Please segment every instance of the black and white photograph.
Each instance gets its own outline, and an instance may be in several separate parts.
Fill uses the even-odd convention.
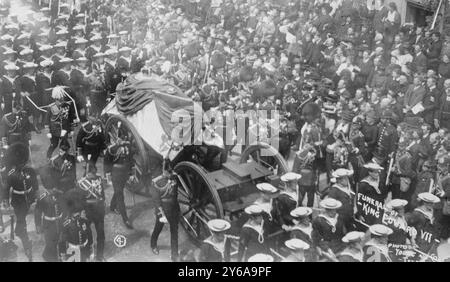
[[[450,0],[0,0],[0,262],[165,262],[177,267],[170,271],[179,278],[253,277],[266,278],[282,274],[275,262],[450,262]]]

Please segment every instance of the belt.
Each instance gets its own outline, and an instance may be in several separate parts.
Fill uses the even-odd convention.
[[[24,191],[20,191],[13,189],[12,188],[12,193],[20,195],[24,195],[30,193],[32,189],[32,188],[29,189]]]
[[[96,146],[99,144],[91,142],[87,141],[86,140],[85,145],[90,146]]]
[[[55,221],[61,218],[62,216],[62,214],[56,217],[49,217],[44,215],[44,216],[43,218],[48,221]]]
[[[69,247],[72,248],[79,248],[84,247],[88,244],[88,240],[87,239],[84,243],[80,244],[77,245],[77,244],[68,243]]]
[[[88,199],[87,198],[86,203],[92,204],[96,204],[105,201],[102,199]]]

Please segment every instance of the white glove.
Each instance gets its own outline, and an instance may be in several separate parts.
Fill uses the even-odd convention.
[[[78,163],[79,161],[80,163],[84,161],[84,160],[83,156],[79,155],[80,156],[77,156]]]
[[[61,137],[64,137],[67,133],[67,131],[65,130],[61,130]]]
[[[52,134],[51,133],[47,133],[47,138],[51,139],[52,138]]]

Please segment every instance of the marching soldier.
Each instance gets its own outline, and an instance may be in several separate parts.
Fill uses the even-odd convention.
[[[337,254],[337,257],[340,262],[363,262],[363,256],[362,241],[366,233],[355,231],[353,231],[348,233],[342,238],[342,242],[346,244],[346,246],[344,250]]]
[[[124,199],[124,189],[127,182],[133,174],[133,152],[130,151],[130,142],[126,140],[122,140],[118,139],[117,143],[109,145],[106,151],[106,155],[104,160],[105,164],[105,172],[109,183],[112,182],[114,193],[110,205],[110,210],[113,212],[117,212],[121,215],[124,225],[130,229],[134,229],[128,217],[126,210]]]
[[[85,161],[90,163],[92,166],[96,166],[96,163],[101,153],[105,149],[105,137],[99,124],[97,118],[90,116],[87,122],[82,125],[78,133],[76,140],[77,154],[77,158],[79,162]]]
[[[59,42],[53,46],[54,48],[55,53],[54,54],[51,58],[54,64],[53,67],[54,71],[57,71],[61,69],[62,67],[60,61],[65,58],[66,54],[67,42],[63,41]]]
[[[54,67],[55,65],[58,69],[53,72],[52,78],[51,82],[53,87],[58,86],[65,86],[71,88],[72,88],[72,84],[70,79],[71,75],[73,59],[65,57],[62,58],[60,58],[56,63],[54,60]]]
[[[158,190],[157,199],[158,203],[155,208],[156,218],[155,226],[151,236],[151,240],[150,245],[153,252],[158,255],[159,254],[159,250],[157,246],[157,241],[165,222],[169,223],[171,242],[171,257],[172,261],[178,261],[178,226],[180,214],[180,208],[177,200],[177,184],[171,167],[170,166],[170,161],[167,157],[163,163],[163,175],[153,180],[154,184],[153,186]]]
[[[0,136],[2,139],[2,146],[5,148],[17,142],[20,142],[24,144],[28,144],[30,139],[30,133],[33,127],[29,121],[26,113],[23,109],[20,103],[15,103],[14,107],[12,112],[4,115],[0,123]]]
[[[72,58],[77,61],[78,61],[78,59],[82,57],[86,57],[87,59],[87,54],[86,45],[88,42],[86,39],[82,38],[78,38],[74,43],[75,47],[73,51],[72,52]]]
[[[29,260],[32,261],[32,243],[28,236],[26,219],[30,206],[35,202],[38,185],[36,173],[34,169],[26,165],[29,159],[29,150],[27,146],[21,143],[15,143],[9,147],[6,153],[6,162],[8,174],[6,181],[6,188],[4,201],[10,201],[12,207],[13,207],[16,220],[15,234],[21,239],[25,253]]]
[[[1,107],[3,115],[11,112],[13,107],[13,101],[17,103],[19,99],[18,84],[18,80],[17,71],[20,69],[16,65],[10,64],[12,65],[6,65],[5,68],[6,73],[1,79],[1,86],[0,90],[1,100]]]
[[[103,49],[101,44],[102,38],[103,37],[99,36],[94,35],[94,36],[90,38],[91,45],[87,48],[86,53],[86,57],[91,61],[93,61],[93,57],[95,54],[104,52],[104,49]]]
[[[19,82],[18,84],[19,90],[18,90],[22,97],[22,102],[25,106],[25,109],[28,114],[32,116],[33,120],[33,127],[37,134],[40,134],[39,123],[41,116],[42,111],[36,108],[42,105],[42,98],[37,91],[36,78],[35,73],[37,65],[33,63],[27,63],[23,65],[23,75],[19,78]]]
[[[264,227],[264,221],[262,216],[264,212],[262,208],[256,205],[251,205],[245,209],[245,213],[251,217],[248,220],[242,227],[240,231],[240,236],[238,252],[238,262],[246,261],[252,256],[259,253],[268,253],[266,238]]]
[[[208,227],[210,230],[212,235],[203,241],[200,252],[200,262],[229,262],[230,260],[231,240],[226,236],[225,232],[230,229],[231,225],[228,221],[220,219],[213,219],[208,222]]]
[[[105,234],[104,229],[105,207],[105,198],[103,181],[101,177],[97,175],[97,169],[93,166],[88,165],[87,170],[86,176],[79,180],[77,185],[78,189],[81,189],[84,197],[85,203],[86,218],[90,224],[94,224],[96,232],[96,239],[97,243],[96,258],[97,261],[104,261],[104,252]]]
[[[92,238],[92,233],[89,222],[86,217],[86,212],[82,209],[84,208],[82,195],[79,190],[75,189],[67,192],[64,196],[65,204],[68,214],[69,214],[67,218],[63,223],[63,227],[59,245],[60,245],[60,254],[63,261],[69,262],[87,262],[91,254]]]
[[[44,45],[39,48],[40,54],[36,61],[39,65],[44,61],[52,61],[52,66],[53,64],[52,58],[53,54],[53,46],[51,45]]]
[[[314,198],[316,189],[317,177],[315,169],[315,161],[317,156],[317,152],[313,144],[305,144],[302,149],[297,152],[294,162],[293,168],[293,172],[299,173],[302,177],[301,176],[302,181],[299,183],[301,196],[303,199],[307,194],[307,206],[312,207],[314,203]]]
[[[39,196],[36,204],[34,216],[36,228],[36,232],[39,234],[44,233],[45,247],[42,256],[46,262],[57,262],[59,259],[58,245],[62,229],[63,206],[62,201],[63,195],[62,191],[55,187],[45,191]]]
[[[52,178],[54,182],[54,186],[64,192],[69,190],[75,188],[76,178],[76,164],[75,157],[69,153],[70,146],[67,139],[61,139],[61,143],[59,145],[59,154],[51,158],[49,165],[51,169],[52,174]]]
[[[7,73],[6,65],[7,66],[9,66],[16,65],[18,60],[17,59],[17,52],[12,49],[9,48],[5,48],[5,50],[3,53],[3,59],[1,63],[1,71],[2,75],[6,75]]]
[[[312,237],[314,245],[318,252],[319,258],[324,258],[328,260],[335,261],[337,260],[335,254],[341,250],[341,240],[345,233],[344,222],[337,212],[337,210],[342,207],[342,203],[332,198],[328,198],[320,201],[320,206],[325,211],[313,220],[313,228]]]
[[[363,261],[366,262],[390,262],[392,261],[389,255],[388,242],[388,237],[393,233],[392,229],[384,225],[380,224],[376,224],[371,226],[370,226],[369,230],[371,235],[371,239],[367,242],[365,244],[363,248],[363,254],[364,252]]]

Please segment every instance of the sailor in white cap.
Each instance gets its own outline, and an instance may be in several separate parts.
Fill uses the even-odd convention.
[[[14,44],[16,47],[15,49],[20,53],[22,50],[27,49],[32,49],[32,47],[30,43],[30,39],[31,35],[28,33],[23,33],[17,37],[14,43]]]
[[[72,68],[73,59],[66,57],[64,57],[59,59],[58,63],[60,67],[60,69],[54,72],[52,79],[52,86],[64,86],[71,87],[72,85],[70,79]]]
[[[414,238],[414,232],[413,228],[409,227],[405,215],[405,208],[409,201],[402,199],[393,199],[386,204],[382,223],[384,224],[393,230],[393,233],[389,237],[389,243],[403,245],[412,243],[410,244],[415,245]]]
[[[36,75],[36,83],[38,95],[42,98],[42,105],[46,106],[50,104],[54,101],[53,100],[51,96],[51,80],[53,72],[53,61],[50,59],[44,59],[43,57],[43,61],[42,59],[39,64],[40,66],[39,70]]]
[[[319,258],[325,258],[332,261],[336,260],[335,254],[341,250],[342,244],[341,240],[344,235],[344,223],[339,215],[336,211],[343,206],[341,202],[332,198],[326,198],[320,202],[320,207],[324,210],[313,221],[313,229],[312,236],[314,244],[317,248],[319,254]]]
[[[17,75],[19,68],[14,64],[9,64],[4,67],[5,71],[5,75],[2,76],[1,81],[2,96],[1,99],[1,108],[4,114],[11,113],[14,99],[16,102],[19,98],[18,88],[19,80]]]
[[[267,245],[265,241],[265,235],[263,215],[264,212],[262,208],[257,205],[251,205],[245,208],[245,213],[250,217],[241,229],[240,236],[238,252],[238,262],[245,261],[251,256],[258,253],[268,253]]]
[[[54,49],[55,53],[52,57],[52,59],[54,63],[54,69],[55,71],[60,69],[62,67],[60,63],[60,60],[64,58],[66,56],[67,46],[67,42],[65,41],[60,41],[54,45]]]
[[[72,57],[75,61],[76,60],[80,57],[85,57],[87,56],[86,51],[86,44],[89,42],[85,39],[83,38],[79,38],[75,40],[74,43],[75,48],[72,53]]]
[[[363,248],[363,241],[366,233],[355,231],[351,231],[342,238],[342,242],[347,245],[344,250],[337,254],[337,257],[340,262],[363,262],[363,255],[364,257]]]
[[[264,212],[264,219],[266,223],[273,220],[272,214],[273,206],[273,199],[277,196],[279,191],[276,187],[269,183],[258,183],[256,186],[257,188],[260,192],[260,196],[254,203],[262,208]]]
[[[90,38],[91,45],[87,48],[86,53],[86,57],[91,60],[94,55],[100,52],[102,52],[104,51],[102,47],[102,37],[98,35],[95,35]]]
[[[51,45],[42,45],[39,47],[40,55],[36,62],[40,65],[41,62],[44,61],[52,60],[53,50],[53,46]]]
[[[229,262],[230,260],[231,240],[226,236],[225,232],[230,229],[231,225],[228,221],[221,219],[214,219],[207,222],[208,227],[211,232],[211,236],[204,240],[201,247],[200,252],[199,260],[202,262]]]
[[[33,55],[34,51],[32,49],[26,48],[25,49],[21,49],[23,50],[18,54],[20,55],[20,59],[19,59],[18,63],[17,63],[20,68],[24,66],[23,65],[28,63],[32,63],[34,62],[34,58]]]
[[[274,258],[270,255],[260,253],[262,254],[256,254],[249,258],[247,262],[255,263],[257,262],[262,263],[266,263],[273,262],[274,260]]]
[[[293,225],[292,218],[290,212],[297,207],[301,205],[301,197],[298,192],[298,182],[301,178],[301,174],[290,172],[281,176],[281,180],[284,185],[284,190],[282,190],[280,194],[274,201],[274,216],[275,220],[280,227],[284,225]]]
[[[12,49],[6,47],[3,53],[3,58],[2,66],[11,65],[16,65],[17,61],[17,52]]]
[[[369,163],[363,166],[368,170],[368,176],[361,180],[358,187],[358,197],[361,197],[373,199],[375,212],[371,213],[367,213],[363,208],[363,205],[357,204],[358,211],[358,215],[359,219],[364,221],[367,225],[372,225],[376,223],[379,223],[381,219],[379,214],[383,214],[381,208],[384,204],[388,192],[386,186],[380,180],[380,174],[383,169],[381,166],[375,163]],[[358,203],[362,203],[362,202],[358,200]]]
[[[291,211],[290,215],[292,216],[292,220],[294,224],[293,226],[283,226],[282,228],[289,233],[289,238],[295,238],[300,239],[305,242],[312,246],[313,245],[312,234],[312,230],[313,230],[311,221],[312,209],[308,207],[299,207]],[[306,252],[306,257],[308,261],[316,261],[317,254],[315,252],[313,247]]]
[[[310,249],[311,246],[305,242],[299,239],[295,238],[285,241],[285,246],[290,250],[290,254],[282,261],[285,262],[306,262],[305,251],[309,249]]]
[[[120,36],[116,34],[111,34],[106,38],[108,38],[108,42],[106,46],[107,49],[120,49],[119,40],[120,42]]]
[[[415,238],[415,242],[421,251],[428,253],[432,248],[435,243],[435,240],[440,240],[439,228],[438,224],[435,219],[434,209],[436,208],[436,204],[440,203],[441,199],[431,193],[425,192],[427,193],[419,193],[418,198],[419,206],[405,216],[408,226],[415,228],[417,231],[417,235]]]
[[[388,241],[388,237],[393,233],[392,229],[384,225],[380,224],[376,224],[369,227],[369,231],[371,235],[371,239],[364,244],[363,251],[364,254],[363,259],[364,262],[390,262],[392,261],[389,254]]]
[[[350,186],[350,178],[353,174],[353,171],[348,169],[340,168],[332,172],[332,176],[335,180],[335,183],[331,187],[325,194],[326,197],[332,198],[337,200],[342,203],[342,207],[337,211],[342,218],[348,231],[352,228],[353,219],[354,199],[355,194],[352,190]]]

